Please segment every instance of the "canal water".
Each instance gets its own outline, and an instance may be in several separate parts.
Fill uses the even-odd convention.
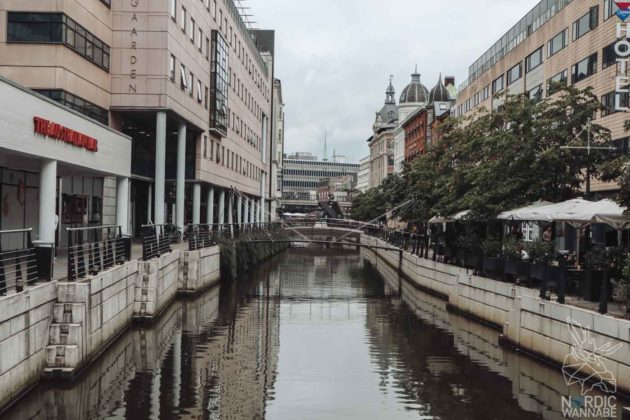
[[[67,388],[40,385],[1,417],[9,419],[358,419],[561,419],[560,397],[569,393],[559,370],[547,367],[499,347],[498,332],[446,311],[445,302],[412,287],[366,250],[358,251],[293,248],[258,269],[247,278],[209,290],[193,300],[178,300],[149,328],[132,328],[111,346],[101,358]]]

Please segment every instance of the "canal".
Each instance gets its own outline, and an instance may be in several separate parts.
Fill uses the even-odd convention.
[[[520,419],[561,418],[560,400],[568,392],[560,371],[498,347],[498,332],[446,311],[446,302],[413,288],[366,250],[358,251],[294,248],[264,265],[244,279],[215,288],[192,300],[178,299],[150,328],[131,328],[71,385],[63,389],[41,384],[1,417],[9,419],[335,419]]]

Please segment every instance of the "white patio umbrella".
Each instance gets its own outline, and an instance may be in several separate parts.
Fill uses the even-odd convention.
[[[530,221],[526,219],[522,219],[522,215],[526,214],[530,214],[530,212],[544,206],[552,205],[553,203],[545,201],[538,201],[531,204],[531,205],[503,212],[499,214],[497,218],[500,220],[508,220],[515,221],[517,220]]]
[[[458,221],[466,219],[470,212],[470,210],[465,210],[467,211],[463,211],[456,213],[456,214],[449,217],[436,216],[429,220],[429,224],[433,224],[452,223]]]

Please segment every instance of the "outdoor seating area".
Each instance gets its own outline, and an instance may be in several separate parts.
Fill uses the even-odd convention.
[[[611,200],[590,201],[579,198],[559,203],[538,202],[499,214],[496,220],[480,221],[469,218],[470,211],[463,211],[449,217],[433,217],[425,233],[416,233],[424,229],[394,230],[374,225],[364,228],[365,233],[382,238],[394,245],[420,256],[470,269],[474,274],[539,290],[543,299],[553,298],[563,304],[565,300],[589,302],[597,306],[600,313],[608,313],[609,303],[621,307],[621,314],[627,317],[630,299],[630,273],[629,240],[630,216],[625,214],[626,209]]]

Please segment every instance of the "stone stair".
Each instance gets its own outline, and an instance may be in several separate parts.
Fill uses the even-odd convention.
[[[82,343],[82,329],[84,321],[85,307],[84,303],[55,303],[53,306],[53,319],[49,329],[49,342],[46,348],[46,366],[45,370],[52,371],[68,369],[73,369],[77,366],[80,359],[80,350]]]

